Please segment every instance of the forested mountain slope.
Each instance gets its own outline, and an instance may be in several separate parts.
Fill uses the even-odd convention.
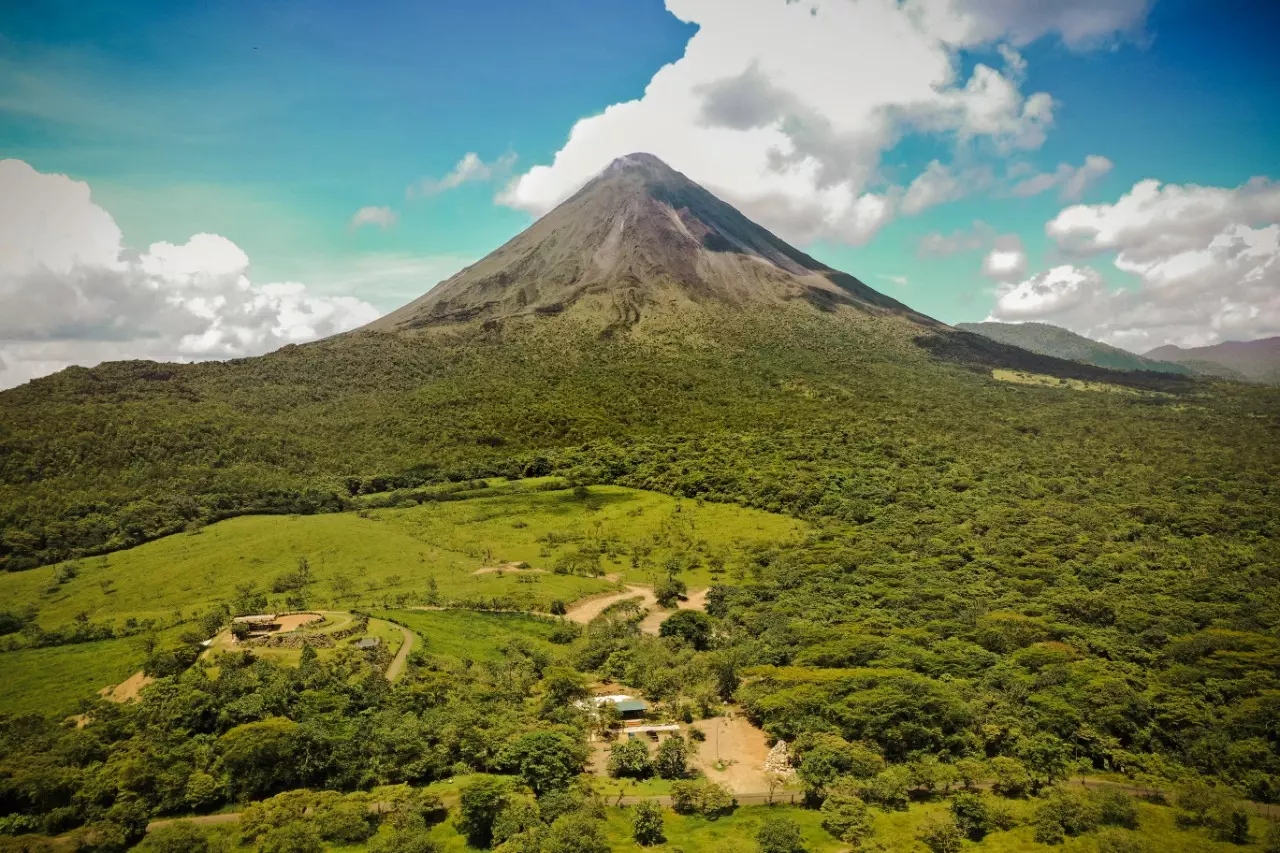
[[[1053,325],[1041,323],[1013,323],[984,322],[958,324],[957,328],[1036,353],[1116,370],[1143,370],[1184,375],[1196,372],[1186,366],[1139,356],[1119,348],[1098,342]]]
[[[362,332],[241,362],[188,365],[124,363],[67,371],[0,395],[0,560],[10,569],[133,544],[196,522],[247,512],[308,512],[338,508],[351,492],[513,470],[594,440],[627,443],[700,437],[739,453],[742,436],[813,435],[832,464],[779,476],[780,493],[774,495],[731,462],[705,489],[802,513],[825,501],[835,507],[847,500],[837,461],[846,451],[834,436],[872,436],[901,452],[916,446],[947,448],[968,466],[989,452],[1022,448],[1028,431],[1072,413],[1071,436],[1106,458],[1108,433],[1127,445],[1132,436],[1155,432],[1203,460],[1244,447],[1259,454],[1271,448],[1269,420],[1233,416],[1235,409],[1271,406],[1270,399],[1237,389],[1189,407],[1172,398],[1113,399],[1016,390],[992,381],[984,365],[1019,364],[1032,371],[1117,377],[1112,371],[1055,362],[959,333],[932,333],[917,347],[913,328],[855,312],[832,314],[800,304],[748,313],[714,306],[689,309],[664,328],[651,321],[644,335],[601,338],[598,324],[568,315],[513,322],[494,330],[471,328],[432,337]],[[1183,392],[1185,380],[1138,373],[1127,379],[1139,387]],[[897,465],[885,456],[873,468]],[[1066,447],[1043,441],[1057,455]],[[618,476],[604,467],[597,477]]]
[[[1210,346],[1194,348],[1182,348],[1170,345],[1158,348],[1146,354],[1148,358],[1156,358],[1184,364],[1197,372],[1233,378],[1242,378],[1273,384],[1280,384],[1280,336],[1247,342],[1229,341]]]

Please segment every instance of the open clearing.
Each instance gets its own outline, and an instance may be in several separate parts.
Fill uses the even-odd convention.
[[[769,752],[765,733],[752,725],[740,712],[732,711],[728,715],[694,722],[693,726],[706,734],[706,740],[696,744],[697,750],[690,763],[703,772],[708,778],[723,785],[736,794],[754,794],[768,791],[769,786],[764,764]]]
[[[504,601],[523,609],[547,611],[552,600],[572,601],[610,589],[612,578],[650,584],[666,559],[680,554],[699,563],[681,576],[693,587],[712,583],[704,558],[713,552],[723,555],[732,571],[746,547],[795,540],[810,529],[807,524],[788,517],[726,504],[701,503],[622,487],[592,486],[585,498],[566,490],[544,491],[496,481],[494,488],[470,491],[471,499],[316,516],[249,516],[204,527],[198,534],[178,534],[121,552],[77,561],[77,577],[60,585],[53,581],[54,566],[0,575],[0,599],[35,603],[39,625],[49,630],[68,624],[81,612],[94,621],[172,617],[175,609],[186,613],[231,599],[240,584],[269,588],[274,578],[296,569],[299,558],[306,557],[317,580],[309,590],[308,605],[339,609],[383,607],[423,603],[430,578],[443,601]],[[552,573],[557,561],[577,555],[586,548],[603,552],[600,567],[610,578]],[[522,562],[542,571],[480,572],[476,570]],[[629,554],[638,547],[646,550],[645,564],[632,569]],[[269,610],[288,610],[281,596],[269,596]]]
[[[428,654],[453,658],[457,660],[498,661],[502,659],[502,649],[508,641],[517,640],[551,652],[561,649],[549,640],[557,622],[548,618],[515,613],[492,613],[452,610],[395,610],[375,613],[377,617],[390,620],[410,629],[421,641],[421,649]]]
[[[142,668],[146,655],[140,637],[128,637],[77,644],[4,652],[0,656],[0,713],[74,713],[80,700],[93,698],[103,689],[120,683]],[[176,635],[181,629],[171,629],[160,634],[161,642]]]
[[[576,618],[609,605],[594,595],[615,596],[618,582],[651,585],[667,560],[676,556],[691,565],[681,576],[690,587],[703,588],[715,580],[707,567],[711,555],[723,557],[731,577],[749,560],[748,549],[799,539],[811,528],[792,518],[728,504],[703,503],[622,487],[592,486],[584,496],[567,489],[545,490],[546,481],[516,482],[492,480],[487,487],[422,505],[313,516],[245,516],[210,525],[193,534],[177,534],[121,552],[74,561],[75,576],[61,584],[54,581],[54,566],[0,575],[0,600],[29,602],[37,608],[36,623],[48,630],[64,627],[81,615],[122,628],[126,619],[154,620],[162,627],[233,599],[242,585],[269,591],[275,579],[296,570],[299,559],[306,556],[316,581],[308,588],[306,605],[330,619],[339,611],[358,609],[403,611],[427,602],[433,580],[439,601],[546,612],[554,601],[585,601]],[[77,702],[138,672],[145,657],[139,636],[54,647],[0,652],[0,711],[75,711]],[[460,636],[433,629],[426,651],[480,659],[497,654],[493,639],[468,633],[475,623],[465,623]],[[601,578],[555,573],[556,563],[598,552]],[[268,593],[267,611],[287,611],[286,595]],[[513,633],[545,639],[548,623],[537,621],[538,628]],[[186,625],[160,628],[161,638],[172,638],[191,629]],[[298,650],[278,649],[271,654],[286,662],[298,658]],[[531,570],[476,571],[525,562]],[[645,628],[654,632],[667,613],[657,612]],[[229,647],[228,639],[220,634],[209,654]],[[341,630],[336,620],[316,630]],[[398,628],[385,641],[403,642]],[[646,606],[654,609],[650,591],[645,590]]]
[[[101,689],[98,693],[110,702],[122,703],[138,699],[141,689],[154,682],[154,678],[146,675],[143,671],[139,670],[127,679],[117,685]]]
[[[285,633],[319,621],[324,618],[318,613],[297,613],[279,617],[277,621],[279,628],[271,633]]]
[[[658,607],[651,587],[639,585],[629,585],[626,591],[599,595],[580,600],[566,611],[566,618],[580,624],[588,623],[613,604],[629,599],[640,598],[642,606],[651,610]]]
[[[472,573],[473,575],[500,574],[509,572],[520,573],[533,573],[535,574],[546,573],[546,569],[541,569],[526,567],[522,567],[516,564],[509,564],[504,566],[488,567],[481,568]]]
[[[566,618],[580,624],[586,624],[598,616],[610,606],[624,600],[639,598],[641,605],[649,611],[641,623],[641,633],[657,636],[659,632],[661,624],[676,611],[663,609],[658,605],[652,587],[645,585],[632,584],[623,592],[603,594],[580,600],[566,611]],[[704,588],[691,593],[687,599],[679,601],[677,609],[683,610],[688,609],[705,611],[708,588]]]

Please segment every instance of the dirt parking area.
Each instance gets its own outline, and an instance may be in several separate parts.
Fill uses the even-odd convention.
[[[735,794],[756,794],[770,790],[764,766],[769,750],[765,733],[751,724],[739,711],[728,711],[729,715],[695,722],[693,726],[706,734],[706,741],[690,744],[698,748],[690,763],[704,772],[707,778],[725,786]]]
[[[324,618],[318,613],[297,613],[279,617],[277,621],[279,625],[279,629],[270,633],[285,633],[315,622],[321,621]]]

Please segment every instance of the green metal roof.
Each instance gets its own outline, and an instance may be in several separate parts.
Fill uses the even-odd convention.
[[[622,713],[636,711],[643,711],[647,710],[647,705],[644,701],[636,699],[631,699],[614,703],[618,711]]]

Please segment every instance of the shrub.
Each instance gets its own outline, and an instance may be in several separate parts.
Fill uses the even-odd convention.
[[[369,844],[368,849],[369,853],[437,853],[439,847],[430,837],[425,827],[416,827],[412,828],[394,829],[374,838]]]
[[[494,821],[505,806],[510,790],[510,784],[507,780],[491,777],[483,777],[471,781],[461,788],[459,799],[459,813],[454,825],[457,831],[466,837],[472,847],[487,847],[491,844]]]
[[[821,808],[823,828],[835,837],[847,843],[857,845],[870,836],[873,832],[870,812],[865,802],[857,795],[855,786],[850,783],[842,783],[834,786],[829,790]]]
[[[988,773],[992,781],[992,790],[999,795],[1007,797],[1018,798],[1025,796],[1031,788],[1032,780],[1028,771],[1021,761],[1005,756],[1001,756],[991,760],[988,765]]]
[[[639,845],[646,846],[663,843],[665,840],[663,811],[661,807],[656,801],[646,800],[637,804],[633,817],[633,838]]]
[[[1214,838],[1239,844],[1247,843],[1249,839],[1249,815],[1237,800],[1229,794],[1202,781],[1196,781],[1180,787],[1174,799],[1178,810],[1175,819],[1179,826],[1200,826],[1209,828]]]
[[[1017,812],[1011,804],[999,799],[986,801],[986,806],[989,825],[991,830],[1007,831],[1020,825],[1021,821]]]
[[[715,817],[730,812],[736,806],[736,802],[730,793],[724,787],[705,779],[673,782],[671,792],[673,810],[680,814],[700,814],[710,817]]]
[[[495,819],[492,828],[492,843],[499,845],[520,834],[537,828],[542,823],[540,809],[537,802],[532,797],[512,795]]]
[[[982,839],[990,828],[990,821],[985,797],[975,792],[964,792],[956,795],[951,801],[951,810],[957,827],[972,840],[978,841]]]
[[[1139,825],[1139,811],[1137,802],[1131,795],[1117,788],[1101,788],[1094,792],[1094,797],[1099,809],[1100,824],[1121,827],[1128,829],[1137,829]]]
[[[1111,829],[1099,833],[1097,837],[1097,845],[1098,853],[1152,853],[1152,848],[1141,836],[1129,831]]]
[[[567,610],[566,603],[562,600],[556,599],[551,602],[550,609],[550,614],[558,616],[562,616],[566,614]]]
[[[672,780],[684,777],[687,772],[687,758],[688,752],[685,740],[677,733],[663,741],[659,746],[653,766],[659,776],[664,779]]]
[[[542,849],[545,853],[609,853],[610,848],[605,834],[602,821],[580,812],[575,812],[557,818],[551,826]]]
[[[693,610],[680,610],[663,621],[659,630],[661,636],[681,639],[697,650],[706,650],[710,644],[713,630],[711,618],[701,611]]]
[[[891,766],[881,771],[872,778],[863,783],[860,787],[862,798],[869,803],[891,810],[904,810],[908,807],[910,786],[908,770],[901,766]]]
[[[765,819],[758,832],[756,839],[760,853],[802,853],[805,849],[800,829],[794,820],[784,816],[770,816]]]
[[[1093,794],[1089,791],[1056,788],[1049,791],[1035,810],[1034,821],[1037,839],[1045,843],[1055,843],[1067,836],[1075,836],[1095,830],[1101,823],[1101,807]]]
[[[212,844],[208,832],[198,825],[188,821],[181,821],[158,828],[147,835],[135,849],[139,853],[213,853],[223,846]]]
[[[616,778],[645,778],[651,775],[653,770],[647,745],[641,739],[629,738],[612,744],[608,764],[608,774]]]
[[[260,848],[261,853],[323,853],[324,845],[318,832],[309,822],[295,821],[273,829],[266,834],[261,843]]]
[[[927,821],[918,832],[917,837],[933,853],[958,853],[961,849],[964,835],[953,821],[935,817]]]
[[[342,844],[352,844],[366,840],[374,834],[377,828],[378,819],[376,814],[371,812],[368,804],[363,797],[349,799],[326,808],[315,810],[313,821],[318,834],[326,841]]]
[[[1280,821],[1273,820],[1268,823],[1267,829],[1263,838],[1263,847],[1264,853],[1280,853]]]

